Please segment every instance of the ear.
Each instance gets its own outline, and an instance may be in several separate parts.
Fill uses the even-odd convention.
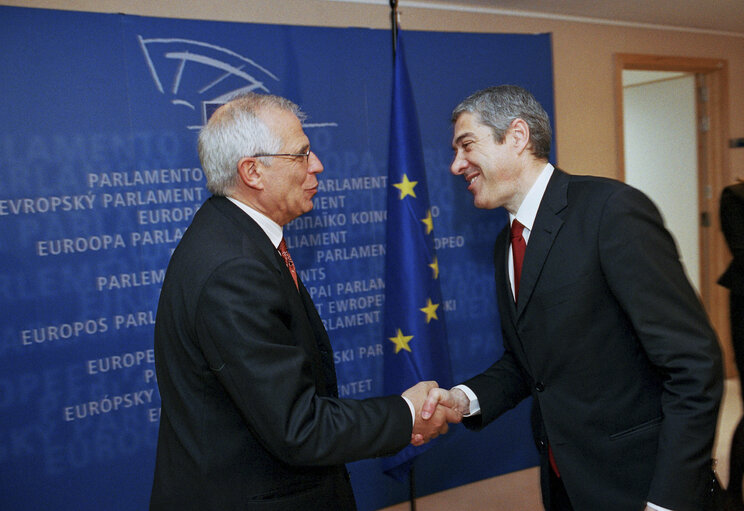
[[[264,190],[264,185],[262,178],[263,174],[261,165],[257,158],[253,157],[243,157],[238,161],[237,168],[238,176],[241,182],[247,187],[258,190]]]
[[[530,146],[530,130],[528,124],[522,118],[516,118],[511,122],[509,130],[512,136],[512,142],[517,152],[521,154],[524,150]]]

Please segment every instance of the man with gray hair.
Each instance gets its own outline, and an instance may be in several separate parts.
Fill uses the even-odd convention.
[[[333,353],[326,331],[283,242],[282,226],[312,209],[322,166],[301,126],[299,107],[284,98],[250,93],[227,102],[216,111],[199,135],[199,154],[212,196],[202,205],[173,254],[162,286],[155,327],[155,361],[162,404],[155,473],[150,506],[154,510],[350,510],[356,507],[344,462],[393,454],[414,440],[417,444],[447,431],[447,422],[458,422],[461,416],[448,408],[439,407],[432,422],[421,420],[420,409],[434,382],[422,382],[400,395],[358,400],[338,399]]]
[[[542,500],[547,510],[608,511],[655,510],[700,511],[711,479],[710,461],[722,388],[720,349],[701,303],[685,276],[674,241],[655,206],[644,194],[620,182],[604,178],[569,175],[549,164],[551,133],[548,115],[529,92],[517,86],[498,86],[475,92],[455,109],[452,118],[454,125],[452,175],[463,177],[478,209],[505,207],[510,221],[496,239],[494,254],[497,297],[505,350],[502,357],[483,373],[448,391],[433,388],[422,413],[425,418],[439,400],[455,401],[467,428],[481,429],[526,398],[533,397],[532,428],[541,459]]]

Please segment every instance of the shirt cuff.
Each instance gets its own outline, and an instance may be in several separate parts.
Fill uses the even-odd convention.
[[[463,414],[464,417],[468,417],[480,414],[480,407],[479,402],[477,397],[471,389],[465,385],[460,384],[454,387],[459,389],[463,391],[466,395],[470,401],[468,413]]]
[[[659,511],[673,511],[671,510],[654,504],[649,502],[647,502],[647,507]]]
[[[415,408],[411,400],[404,396],[400,396],[405,400],[409,407],[411,413],[412,419],[412,428],[415,423],[415,419],[416,415]]]

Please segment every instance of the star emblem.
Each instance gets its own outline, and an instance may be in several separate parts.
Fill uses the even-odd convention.
[[[439,273],[438,260],[436,256],[435,255],[433,263],[429,264],[428,266],[432,268],[433,273],[433,277],[435,280],[438,279]]]
[[[440,304],[434,304],[428,297],[426,307],[419,309],[427,315],[426,320],[428,324],[432,319],[438,319],[436,311]]]
[[[414,336],[404,336],[401,330],[397,328],[397,336],[388,339],[396,345],[395,350],[396,355],[401,349],[407,350],[405,351],[412,352],[408,344]]]
[[[400,190],[400,198],[401,200],[409,195],[415,198],[416,196],[414,191],[414,187],[419,183],[416,181],[409,181],[406,174],[404,173],[402,182],[394,184],[392,185]]]
[[[421,221],[426,227],[426,235],[430,234],[433,230],[433,220],[431,214],[431,210],[429,210],[428,209],[426,218],[421,219]]]

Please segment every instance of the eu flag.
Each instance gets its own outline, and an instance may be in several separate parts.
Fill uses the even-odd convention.
[[[451,388],[452,380],[439,278],[439,268],[434,245],[434,220],[429,201],[422,145],[412,91],[405,63],[402,39],[399,32],[395,62],[393,84],[387,191],[387,222],[385,271],[384,364],[385,390],[387,394],[399,393],[423,380],[436,380],[440,387]],[[385,472],[399,480],[404,480],[414,458],[431,444],[419,447],[410,445],[395,456],[386,459],[384,463]]]

